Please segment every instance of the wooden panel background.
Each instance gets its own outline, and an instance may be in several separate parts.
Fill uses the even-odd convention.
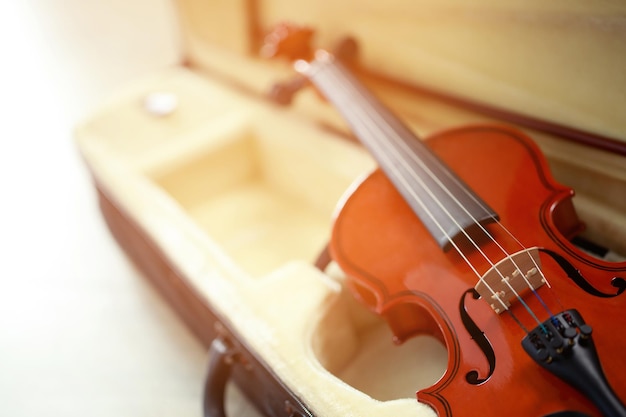
[[[318,46],[328,46],[349,33],[357,38],[362,49],[361,61],[369,70],[417,85],[423,85],[533,116],[626,141],[626,118],[622,117],[626,102],[626,4],[622,1],[528,1],[388,0],[383,2],[356,0],[328,1],[250,0],[225,1],[177,0],[187,40],[221,46],[238,53],[249,53],[258,39],[250,38],[279,22],[289,21],[314,27],[317,31]]]

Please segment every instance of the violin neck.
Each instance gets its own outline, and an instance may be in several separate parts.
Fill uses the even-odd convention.
[[[429,231],[442,249],[449,249],[453,240],[476,223],[485,223],[497,220],[497,214],[483,201],[456,175],[396,116],[356,79],[343,65],[328,54],[321,54],[312,63],[296,65],[296,69],[305,75],[338,110],[348,123],[357,137],[370,152],[386,175]]]

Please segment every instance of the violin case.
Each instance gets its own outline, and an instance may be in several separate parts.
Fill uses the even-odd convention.
[[[330,49],[348,37],[357,43],[352,68],[365,83],[422,138],[447,129],[475,123],[497,123],[515,126],[528,134],[545,154],[555,180],[575,189],[574,206],[586,226],[583,239],[610,250],[597,254],[617,258],[626,253],[626,101],[624,5],[613,2],[477,2],[394,0],[387,1],[175,0],[183,47],[179,66],[159,70],[120,90],[76,127],[76,142],[93,177],[103,215],[118,243],[212,354],[205,399],[205,415],[224,415],[222,400],[225,383],[233,380],[262,414],[273,416],[435,416],[432,408],[416,401],[415,392],[435,384],[448,369],[448,350],[432,335],[419,335],[397,346],[385,321],[358,302],[346,287],[344,272],[325,253],[335,214],[354,185],[377,166],[371,155],[355,141],[338,112],[309,86],[295,93],[287,105],[274,98],[275,86],[295,78],[292,61],[267,59],[262,53],[266,36],[276,25],[288,22],[314,30],[314,48]],[[453,415],[473,415],[476,410],[464,410]],[[495,400],[514,402],[516,397]]]

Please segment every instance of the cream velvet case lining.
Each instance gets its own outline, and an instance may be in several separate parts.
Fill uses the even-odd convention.
[[[419,336],[400,346],[393,346],[387,325],[356,302],[344,287],[342,273],[332,264],[323,272],[313,265],[329,238],[334,210],[353,183],[376,167],[366,150],[342,138],[346,128],[334,111],[307,90],[289,109],[270,104],[263,92],[292,71],[288,66],[260,61],[248,56],[243,14],[252,13],[239,1],[211,6],[197,0],[178,2],[189,66],[162,70],[122,90],[77,127],[77,143],[93,175],[108,220],[122,246],[162,290],[193,329],[207,343],[214,332],[202,308],[210,309],[226,328],[232,330],[281,383],[315,415],[433,416],[432,409],[415,401],[415,391],[433,384],[444,372],[448,361],[446,349],[431,336]],[[607,244],[617,252],[626,253],[626,166],[621,156],[587,148],[531,132],[549,159],[557,179],[577,189],[576,207],[588,227],[587,236]],[[425,133],[483,118],[403,91],[379,91],[416,131]],[[146,99],[158,92],[175,98],[175,108],[160,115],[146,107]],[[222,18],[232,13],[233,29],[227,42],[216,36]],[[263,2],[263,19],[273,20],[281,2]],[[380,61],[377,42],[363,55],[366,66]],[[607,134],[625,133],[608,111],[606,120]],[[357,32],[367,19],[363,11],[350,24]],[[150,272],[151,256],[168,267]],[[338,30],[326,29],[321,39],[334,36]],[[515,107],[533,101],[520,96]],[[591,126],[597,121],[593,116],[582,122]],[[283,15],[290,18],[291,7],[283,7]],[[399,68],[411,66],[404,57]],[[475,67],[465,75],[477,74]],[[442,64],[444,56],[432,62]],[[456,72],[468,63],[462,61]]]
[[[415,385],[430,386],[443,373],[446,361],[445,349],[433,338],[423,335],[400,347],[393,346],[387,326],[344,293],[340,271],[323,273],[311,265],[326,243],[335,205],[353,181],[375,166],[363,149],[326,133],[285,111],[268,108],[182,69],[173,69],[131,88],[78,129],[79,145],[103,193],[136,222],[184,275],[189,284],[242,335],[277,374],[292,386],[306,391],[307,402],[312,400],[316,415],[333,415],[346,404],[363,414],[379,409],[379,415],[429,415],[428,406],[414,406]],[[155,91],[165,91],[178,97],[179,107],[169,116],[153,116],[143,105],[145,98]]]

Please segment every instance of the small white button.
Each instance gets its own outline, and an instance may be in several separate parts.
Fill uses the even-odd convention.
[[[175,94],[160,92],[154,92],[146,96],[143,103],[146,111],[153,116],[162,117],[168,116],[174,112],[178,106],[178,100]]]

